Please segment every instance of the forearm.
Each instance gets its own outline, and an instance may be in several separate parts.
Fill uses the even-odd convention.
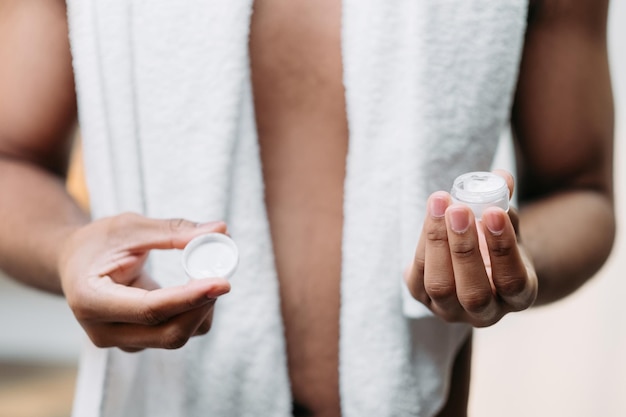
[[[539,282],[539,291],[535,305],[545,304],[559,299],[571,293],[582,285],[599,270],[610,253],[615,235],[615,221],[613,205],[610,197],[600,191],[577,191],[563,192],[523,205],[520,211],[520,228],[521,242],[527,250],[536,270]]]
[[[79,207],[67,192],[62,178],[31,163],[0,157],[0,219],[0,268],[14,278],[28,285],[58,294],[62,293],[57,266],[59,253],[67,236],[73,231],[88,221],[88,216]]]

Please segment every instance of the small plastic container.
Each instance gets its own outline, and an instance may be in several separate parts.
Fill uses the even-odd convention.
[[[198,279],[214,277],[231,278],[237,267],[239,260],[239,251],[234,241],[226,235],[219,233],[209,233],[195,238],[186,245],[183,252],[182,261],[185,272],[192,279]]]
[[[456,203],[461,203],[469,206],[474,213],[476,220],[481,220],[484,209],[494,206],[502,208],[505,212],[509,210],[509,190],[505,179],[495,174],[488,172],[470,172],[456,177],[451,191],[452,201]]]

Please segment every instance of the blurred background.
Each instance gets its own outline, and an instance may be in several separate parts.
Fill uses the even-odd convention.
[[[626,232],[621,226],[612,256],[601,272],[574,295],[552,305],[509,316],[492,328],[476,330],[470,415],[474,417],[562,416],[575,417],[626,417],[626,282],[623,272],[626,268]],[[78,357],[83,341],[82,332],[62,299],[20,286],[0,274],[0,417],[67,417],[70,413]],[[609,23],[609,42],[616,111],[616,140],[615,171],[618,219],[620,226],[626,217],[626,169],[620,164],[626,157],[626,1],[612,0]],[[78,200],[86,203],[80,161],[73,163],[68,187]],[[509,138],[504,137],[498,165],[507,165],[510,152]]]

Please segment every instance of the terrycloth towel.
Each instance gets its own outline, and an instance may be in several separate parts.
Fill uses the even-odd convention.
[[[87,169],[94,218],[131,210],[156,218],[183,217],[199,221],[225,219],[240,249],[241,263],[232,283],[232,293],[218,301],[211,333],[176,351],[149,350],[134,354],[87,346],[83,356],[74,412],[76,417],[165,416],[290,416],[291,401],[277,282],[266,212],[250,82],[247,44],[252,1],[168,0],[137,1],[129,0],[69,0],[68,12]],[[425,212],[425,200],[432,191],[449,188],[455,176],[465,171],[489,169],[500,132],[507,124],[524,35],[527,4],[522,0],[426,0],[420,1],[344,0],[342,26],[344,77],[350,133],[345,189],[340,352],[340,387],[344,417],[433,416],[445,399],[452,360],[470,329],[464,325],[449,325],[429,314],[419,303],[403,295],[402,270],[411,262]],[[178,251],[162,251],[151,254],[149,272],[163,285],[176,285],[185,282]]]

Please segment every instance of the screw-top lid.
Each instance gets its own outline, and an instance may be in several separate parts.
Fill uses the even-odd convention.
[[[184,249],[182,260],[183,266],[188,276],[193,279],[216,277],[230,278],[237,268],[239,256],[237,247],[234,241],[226,235],[219,233],[209,233],[195,238],[188,243]]]

